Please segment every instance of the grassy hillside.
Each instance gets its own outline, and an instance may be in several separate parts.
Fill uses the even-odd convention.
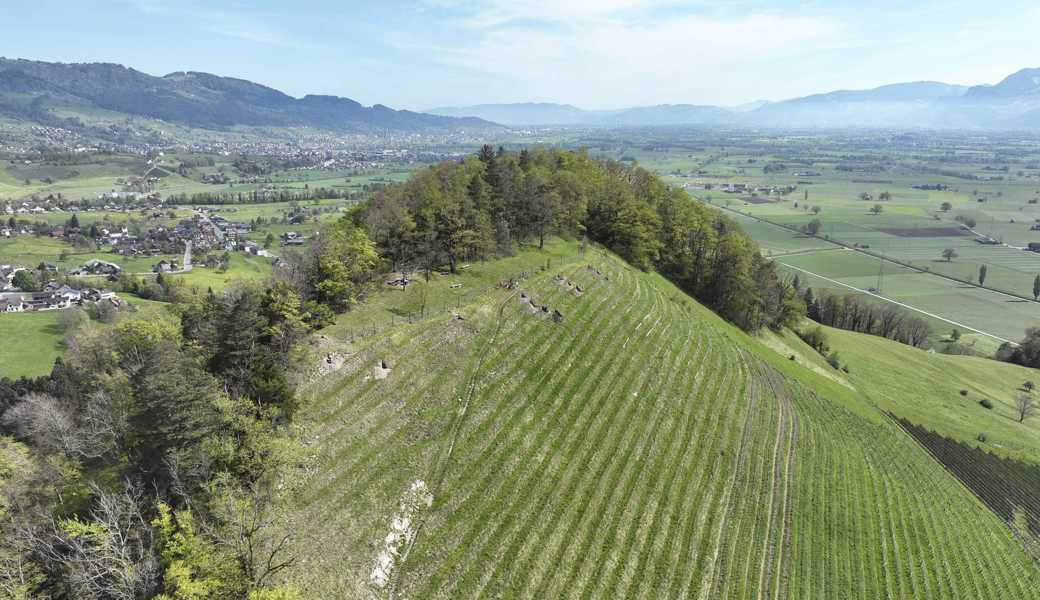
[[[842,363],[849,366],[850,373],[842,375],[865,397],[881,409],[949,436],[1004,456],[1040,464],[1040,419],[1034,418],[1019,424],[1014,413],[1015,397],[1024,392],[1022,385],[1027,381],[1040,382],[1040,373],[1032,369],[982,358],[931,353],[882,338],[824,327],[830,346],[839,353]],[[988,410],[979,404],[981,399],[988,399],[994,407]],[[986,442],[977,442],[979,433],[985,434]],[[815,354],[810,348],[805,354]]]
[[[332,330],[323,350],[342,354],[343,365],[305,387],[302,432],[309,450],[302,469],[290,478],[289,509],[301,564],[295,581],[308,597],[555,597],[1032,598],[1040,574],[1003,523],[855,388],[860,380],[838,380],[791,360],[718,319],[657,275],[644,274],[599,251],[580,256],[558,250],[551,269],[530,271],[531,253],[499,263],[495,276],[512,265],[521,281],[517,289],[488,288],[460,305],[461,321],[443,311],[417,323],[398,323],[352,344],[342,330]],[[529,308],[522,294],[563,314],[562,324]]]
[[[61,312],[49,312],[6,314],[0,314],[0,338],[6,342],[0,345],[0,377],[38,376],[50,372],[56,358],[64,352],[64,335],[61,323]]]
[[[45,311],[38,312],[0,313],[0,366],[0,377],[18,378],[23,376],[36,377],[50,373],[56,358],[66,354],[65,333],[63,322],[64,311]],[[131,297],[132,314],[139,318],[158,318],[167,314],[168,304]],[[109,327],[92,322],[92,326]]]

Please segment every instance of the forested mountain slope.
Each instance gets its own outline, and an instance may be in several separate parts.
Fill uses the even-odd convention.
[[[378,104],[367,108],[352,99],[321,95],[309,95],[298,99],[271,88],[245,80],[197,72],[175,72],[159,78],[115,63],[54,63],[0,57],[0,113],[27,119],[40,123],[74,128],[99,109],[129,116],[153,118],[203,129],[223,129],[239,126],[310,127],[337,132],[429,131],[492,127],[490,123],[478,119],[445,117],[389,108]]]
[[[375,335],[348,342],[353,333],[328,334],[345,355],[344,365],[302,390],[303,429],[309,456],[289,496],[302,567],[292,577],[307,597],[750,598],[1032,598],[1039,583],[1037,568],[1004,524],[898,426],[854,392],[781,357],[707,310],[658,275],[641,272],[608,253],[575,244],[547,269],[518,268],[509,286],[487,288],[456,308],[414,323],[398,322]]]

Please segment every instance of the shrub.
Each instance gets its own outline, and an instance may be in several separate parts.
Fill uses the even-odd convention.
[[[976,439],[980,442],[984,443],[988,440],[988,436],[983,432],[981,432],[978,434]]]
[[[831,353],[831,354],[827,356],[827,361],[829,365],[836,369],[840,368],[840,359],[838,354],[836,351]]]
[[[968,394],[968,390],[966,389],[961,389],[959,393],[960,393],[961,396],[967,396]]]
[[[992,410],[993,406],[992,402],[988,399],[984,398],[979,401],[980,405],[984,408],[988,410]]]

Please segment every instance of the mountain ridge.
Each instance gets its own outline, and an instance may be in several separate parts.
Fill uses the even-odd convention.
[[[993,86],[966,86],[934,81],[919,81],[889,84],[869,89],[838,90],[772,102],[760,101],[730,108],[692,104],[665,104],[604,110],[586,110],[569,104],[539,103],[491,104],[434,109],[429,109],[432,114],[476,117],[496,121],[495,116],[508,115],[512,118],[496,120],[510,126],[535,125],[631,126],[712,125],[766,127],[835,127],[955,128],[1000,129],[1021,127],[1040,128],[1040,69],[1022,69]],[[573,115],[569,123],[558,118],[560,114]]]
[[[730,108],[688,103],[671,103],[604,110],[588,110],[569,104],[542,102],[507,103],[435,108],[424,111],[396,110],[379,103],[369,107],[349,98],[318,94],[296,98],[274,88],[247,80],[197,71],[175,71],[158,77],[115,63],[57,63],[0,57],[0,114],[40,124],[77,128],[94,112],[150,118],[196,128],[221,131],[240,126],[250,127],[311,128],[339,133],[438,132],[532,126],[631,127],[704,126],[786,128],[1040,129],[1040,68],[1023,68],[993,85],[962,86],[933,81],[898,83],[860,90],[839,90],[772,102],[757,102]]]
[[[48,111],[47,102],[54,93],[73,97],[90,107],[173,122],[208,129],[225,129],[236,126],[312,127],[344,132],[407,131],[447,130],[462,128],[495,128],[494,124],[471,118],[453,118],[391,109],[379,104],[367,107],[351,99],[332,96],[308,95],[297,99],[273,88],[242,79],[192,71],[177,71],[161,77],[151,75],[115,63],[53,63],[20,59],[0,58],[0,97],[16,93],[34,95],[35,112],[29,112],[12,101],[0,102],[6,113],[37,121]]]

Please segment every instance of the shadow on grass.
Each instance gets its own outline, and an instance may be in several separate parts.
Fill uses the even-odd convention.
[[[903,419],[893,417],[899,425],[928,451],[931,456],[956,477],[1005,523],[1011,523],[1015,509],[1019,508],[1025,512],[1029,528],[1035,535],[1040,533],[1040,466],[1001,457],[981,449],[940,435]]]

